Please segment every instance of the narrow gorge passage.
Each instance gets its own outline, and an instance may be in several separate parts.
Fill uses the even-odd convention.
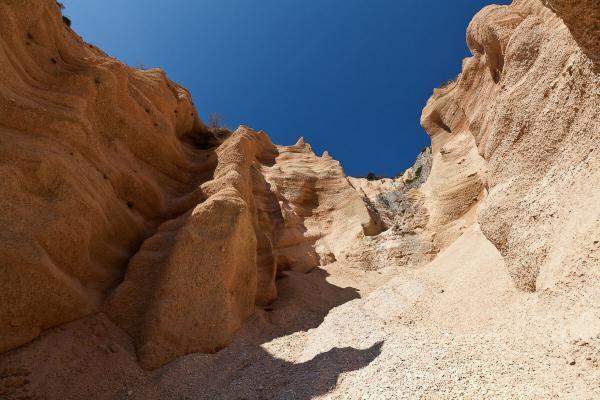
[[[597,51],[599,0],[515,0],[509,5],[488,5],[478,12],[465,30],[468,52],[458,77],[434,90],[419,119],[432,144],[419,152],[413,165],[389,178],[370,173],[364,177],[350,177],[328,151],[317,151],[302,137],[277,146],[265,132],[242,124],[232,131],[212,121],[205,126],[188,90],[170,80],[162,69],[132,68],[81,39],[56,0],[0,0],[0,315],[0,399],[278,400],[341,399],[600,399],[600,86]],[[355,125],[359,141],[346,130],[328,131],[340,146],[358,146],[356,157],[365,162],[365,143],[381,146],[380,137]],[[257,103],[243,85],[234,91],[243,109]],[[246,79],[247,58],[228,64]],[[191,67],[190,50],[186,48],[185,67]]]

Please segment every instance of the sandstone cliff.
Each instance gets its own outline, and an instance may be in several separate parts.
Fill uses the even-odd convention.
[[[410,319],[420,310],[439,326],[461,329],[488,322],[477,311],[483,307],[505,317],[503,306],[534,302],[522,292],[534,292],[543,308],[544,323],[570,327],[569,339],[600,335],[598,280],[600,276],[600,80],[598,72],[600,6],[596,0],[545,1],[515,0],[511,6],[488,6],[475,16],[467,31],[467,42],[473,56],[464,60],[461,74],[447,86],[434,90],[420,121],[433,143],[418,156],[414,166],[397,178],[373,181],[345,176],[341,166],[326,153],[318,157],[302,138],[293,146],[275,146],[265,134],[242,126],[232,133],[212,131],[202,124],[189,93],[157,69],[139,70],[128,67],[85,42],[64,23],[55,0],[0,0],[0,236],[0,353],[24,345],[49,328],[100,312],[132,337],[141,366],[152,370],[186,353],[219,351],[232,341],[245,320],[279,298],[297,292],[287,283],[278,285],[277,279],[314,279],[315,267],[340,268],[351,276],[375,277],[393,272],[420,273],[446,288],[435,295],[425,284],[396,279],[376,290],[360,309],[384,337],[386,323],[410,308]],[[312,337],[307,353],[344,336],[336,331],[357,311],[349,306],[329,319],[329,333]],[[517,308],[526,320],[538,309]],[[600,352],[600,337],[585,349]],[[364,282],[355,284],[370,293],[374,289]],[[331,301],[309,290],[320,303]],[[432,303],[445,289],[449,295]]]
[[[103,309],[138,340],[141,360],[150,367],[190,351],[213,351],[227,344],[244,319],[253,312],[254,304],[265,305],[276,299],[275,276],[277,269],[309,270],[323,260],[333,259],[354,235],[379,232],[362,200],[347,182],[338,163],[326,156],[317,158],[306,145],[276,148],[265,135],[241,127],[217,149],[224,138],[215,137],[200,121],[188,92],[167,78],[162,70],[135,70],[85,43],[64,23],[55,0],[0,2],[1,63],[2,80],[0,88],[1,169],[0,218],[2,222],[0,254],[0,351],[26,343],[47,328]]]
[[[255,305],[268,305],[278,297],[275,282],[276,273],[290,269],[307,272],[318,265],[328,263],[354,239],[378,228],[361,199],[347,182],[338,163],[327,156],[317,157],[303,141],[291,147],[274,146],[263,132],[257,133],[246,127],[240,127],[216,149],[217,165],[213,178],[200,186],[201,200],[183,215],[163,223],[154,235],[147,239],[129,263],[124,281],[115,290],[108,302],[106,310],[109,316],[135,338],[141,364],[152,369],[178,356],[192,352],[214,352],[229,344],[244,319],[253,314]]]
[[[5,350],[25,343],[47,328],[98,310],[104,299],[122,278],[129,258],[161,221],[181,213],[198,200],[192,188],[211,175],[215,162],[208,152],[187,144],[189,137],[204,134],[205,130],[197,116],[188,92],[168,79],[161,70],[142,71],[131,69],[84,42],[63,22],[58,5],[53,1],[1,1],[0,6],[0,73],[0,128],[3,134],[0,149],[1,168],[0,217],[3,226],[0,250],[0,305],[0,349]]]
[[[463,71],[453,83],[434,92],[423,113],[422,124],[431,136],[435,155],[431,183],[439,166],[447,174],[445,187],[455,187],[450,180],[457,179],[470,187],[451,193],[428,196],[432,203],[448,201],[465,209],[470,198],[481,202],[485,190],[487,196],[478,216],[484,234],[501,252],[516,286],[531,291],[552,286],[570,273],[597,274],[592,267],[598,255],[597,237],[600,233],[600,211],[598,204],[600,121],[600,90],[597,66],[600,8],[596,1],[545,2],[520,0],[509,6],[488,6],[475,16],[468,29],[467,42],[474,56],[463,61]],[[472,184],[458,176],[473,169]],[[451,210],[443,210],[442,216],[452,215]]]

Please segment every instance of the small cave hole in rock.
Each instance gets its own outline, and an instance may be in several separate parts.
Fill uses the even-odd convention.
[[[437,110],[436,110],[432,112],[431,117],[431,121],[436,125],[445,131],[449,133],[452,133],[451,129],[443,120],[440,114]]]

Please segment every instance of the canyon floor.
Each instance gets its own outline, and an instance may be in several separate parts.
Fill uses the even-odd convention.
[[[571,331],[587,327],[585,321],[569,325],[554,322],[552,298],[539,293],[526,293],[515,290],[496,250],[474,226],[430,264],[419,268],[384,266],[377,270],[366,271],[335,263],[308,273],[284,272],[277,282],[281,297],[271,306],[260,310],[245,323],[232,345],[214,354],[193,354],[182,357],[155,371],[147,372],[139,368],[131,339],[100,313],[48,331],[30,345],[4,354],[0,358],[3,398],[76,399],[329,399],[541,398],[591,399],[600,397],[597,343],[578,341],[561,346],[565,335],[573,337],[573,332],[561,332],[556,326],[570,326]]]

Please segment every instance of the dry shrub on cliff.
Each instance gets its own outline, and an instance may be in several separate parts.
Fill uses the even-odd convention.
[[[221,128],[223,124],[223,120],[220,114],[216,113],[210,113],[208,117],[207,124],[210,129],[216,129],[214,130]]]

